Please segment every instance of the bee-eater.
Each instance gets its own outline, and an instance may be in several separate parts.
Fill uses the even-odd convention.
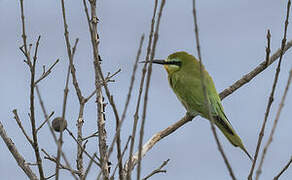
[[[170,55],[164,60],[153,60],[153,63],[162,64],[166,70],[168,74],[168,79],[170,86],[180,101],[186,109],[188,113],[190,113],[195,116],[195,115],[199,115],[209,120],[212,120],[209,116],[209,110],[207,104],[205,103],[205,99],[202,85],[200,69],[200,64],[198,60],[193,56],[185,52],[177,52]],[[215,86],[211,77],[202,65],[202,73],[208,101],[210,105],[210,111],[214,121],[214,123],[222,132],[229,141],[236,147],[240,147],[248,156],[252,161],[252,158],[247,151],[244,146],[241,139],[236,133],[226,116],[222,105],[221,100],[216,90]]]

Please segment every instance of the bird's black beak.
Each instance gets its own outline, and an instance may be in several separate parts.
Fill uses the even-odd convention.
[[[152,63],[164,65],[165,64],[166,64],[168,63],[164,60],[153,60]],[[142,61],[139,63],[150,63],[150,61]]]

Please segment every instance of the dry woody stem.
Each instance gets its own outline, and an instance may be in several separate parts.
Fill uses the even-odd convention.
[[[139,110],[142,94],[146,72],[147,63],[146,62],[143,67],[142,74],[140,82],[139,89],[138,98],[134,115],[134,121],[132,129],[131,141],[129,155],[129,159],[132,158],[135,141],[137,126],[139,117],[138,116]],[[153,14],[151,23],[151,27],[149,35],[149,39],[147,49],[146,57],[146,61],[148,62],[150,56],[152,40],[153,36],[154,30],[155,17],[157,8],[158,0],[155,0]],[[127,161],[126,165],[125,163],[126,179],[129,180],[130,180],[132,169],[132,161]]]
[[[4,142],[8,148],[10,152],[13,156],[14,158],[17,162],[19,166],[31,180],[38,180],[38,177],[36,175],[29,166],[26,162],[22,155],[19,153],[15,145],[11,139],[8,136],[3,126],[1,120],[0,122],[0,135]]]
[[[160,22],[163,10],[165,4],[165,0],[162,0],[160,6],[160,8],[158,13],[158,17],[155,30],[154,33],[153,45],[152,46],[150,59],[150,63],[148,67],[148,71],[147,74],[145,91],[143,109],[142,116],[142,120],[140,130],[139,145],[138,158],[138,162],[137,179],[140,179],[141,167],[142,150],[142,146],[144,133],[144,129],[146,117],[147,110],[148,96],[149,89],[151,77],[152,69],[152,62],[154,58],[155,54],[156,47],[158,39],[158,35]]]
[[[261,157],[259,166],[256,172],[256,179],[258,180],[260,175],[262,171],[262,168],[267,151],[273,139],[274,134],[277,126],[278,121],[280,117],[280,115],[282,111],[287,94],[287,92],[288,92],[292,77],[292,70],[291,68],[289,76],[284,92],[280,103],[276,114],[276,117],[273,123],[272,129],[269,136],[268,140],[263,150],[262,156]]]

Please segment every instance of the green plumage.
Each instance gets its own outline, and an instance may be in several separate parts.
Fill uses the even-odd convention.
[[[159,64],[163,64],[168,73],[168,78],[171,88],[189,113],[196,115],[198,114],[203,117],[210,120],[208,113],[208,108],[205,103],[204,104],[205,99],[202,86],[200,74],[200,68],[199,61],[193,56],[185,52],[177,52],[170,55],[167,59],[162,62],[160,60]],[[216,125],[230,142],[232,144],[237,147],[239,147],[252,159],[245,148],[239,136],[238,136],[225,115],[224,110],[212,79],[203,66],[204,82],[206,88],[207,98],[209,102],[211,109],[211,113]]]

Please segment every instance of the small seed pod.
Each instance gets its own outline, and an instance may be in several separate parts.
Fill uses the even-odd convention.
[[[53,129],[57,132],[64,131],[65,128],[66,130],[67,125],[67,121],[62,119],[62,117],[58,117],[56,118],[52,121],[52,125]]]

